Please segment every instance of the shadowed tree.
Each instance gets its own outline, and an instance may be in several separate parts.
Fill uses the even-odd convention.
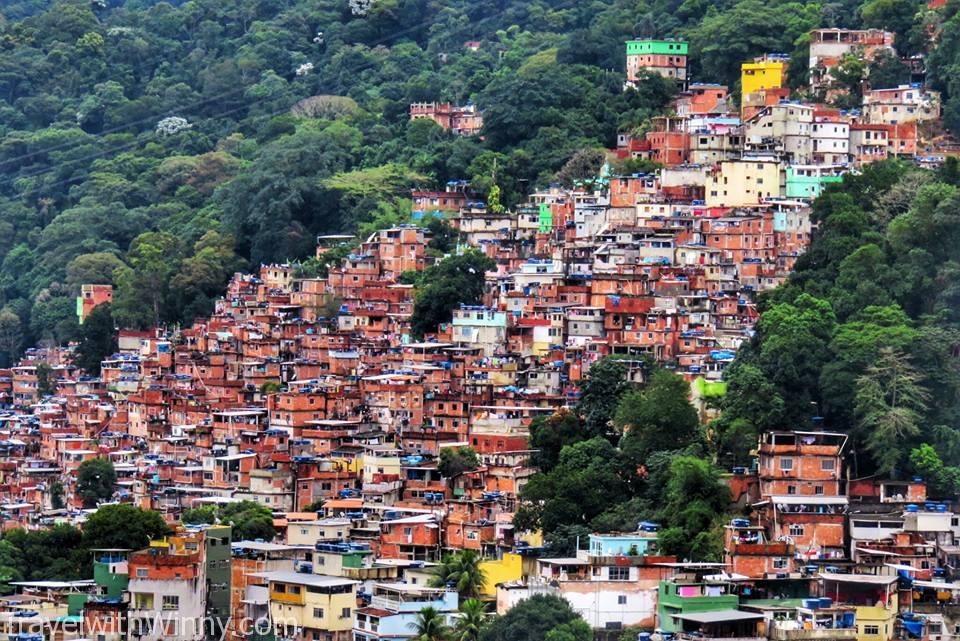
[[[414,641],[450,641],[451,637],[451,630],[447,625],[444,615],[432,606],[429,606],[422,609],[418,612],[414,621],[409,624],[410,629],[414,632]]]
[[[449,586],[456,590],[462,599],[470,599],[479,597],[486,579],[485,573],[480,567],[480,557],[474,550],[462,550],[443,558],[441,562],[436,568],[430,583],[436,587]]]
[[[931,395],[920,385],[921,375],[912,365],[905,354],[885,346],[880,351],[876,361],[868,367],[863,375],[857,379],[854,414],[856,418],[858,431],[865,435],[866,448],[872,457],[879,473],[887,475],[893,474],[901,460],[905,444],[919,436],[921,418],[927,407]]]
[[[479,599],[471,598],[460,603],[460,615],[455,624],[453,637],[454,641],[479,641],[481,633],[488,623],[489,617],[485,603]]]
[[[82,462],[78,469],[76,491],[86,507],[95,506],[97,502],[110,499],[113,495],[117,478],[113,464],[109,459],[95,458]]]

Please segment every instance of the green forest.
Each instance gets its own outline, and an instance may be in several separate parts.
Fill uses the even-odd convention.
[[[741,61],[771,51],[792,53],[791,83],[799,89],[805,82],[807,32],[816,26],[878,26],[896,30],[903,54],[921,48],[931,24],[941,25],[945,43],[960,37],[960,21],[953,6],[934,14],[916,0],[818,2],[739,0],[494,0],[197,0],[171,3],[148,0],[12,0],[0,8],[0,353],[8,361],[26,346],[75,338],[74,298],[81,283],[114,284],[113,320],[122,328],[181,323],[208,312],[232,272],[268,261],[297,261],[311,255],[316,233],[342,231],[363,233],[410,217],[409,188],[441,186],[451,179],[467,179],[481,196],[496,183],[508,207],[552,180],[577,151],[613,146],[617,131],[642,128],[651,116],[663,112],[675,89],[657,76],[624,93],[623,41],[638,35],[689,39],[693,80],[735,83]],[[457,138],[426,121],[408,122],[409,103],[435,100],[472,101],[484,110],[485,128],[481,138]],[[959,75],[960,46],[931,57],[931,73],[948,93]]]

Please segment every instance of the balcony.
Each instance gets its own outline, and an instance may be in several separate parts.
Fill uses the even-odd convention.
[[[774,627],[770,632],[770,641],[855,641],[857,638],[857,628],[852,628],[839,629],[835,628],[800,629],[796,630],[784,629],[780,627]]]
[[[343,568],[344,577],[360,581],[372,580],[395,579],[397,576],[397,568],[393,566],[351,568],[347,567]]]

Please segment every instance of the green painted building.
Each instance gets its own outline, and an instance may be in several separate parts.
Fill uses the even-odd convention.
[[[739,596],[730,592],[730,583],[698,583],[673,580],[664,580],[659,583],[657,614],[657,627],[665,631],[676,632],[682,629],[681,622],[674,617],[678,615],[736,609],[739,604]]]
[[[94,551],[93,575],[94,581],[99,589],[99,596],[110,599],[116,599],[122,597],[127,588],[129,582],[128,565],[128,550],[116,549],[101,549]]]
[[[674,40],[632,40],[626,42],[626,74],[627,86],[634,86],[636,82],[641,81],[645,73],[651,73],[676,80],[682,88],[686,88],[687,76],[687,65],[688,43]]]
[[[626,55],[657,55],[688,56],[688,43],[680,41],[668,40],[632,40],[626,42]]]
[[[226,627],[230,617],[231,565],[232,554],[231,547],[231,539],[232,527],[212,525],[204,527],[204,558],[207,588],[206,616],[218,629],[206,629],[207,637],[218,640],[223,638],[222,630]]]
[[[546,203],[542,203],[539,205],[538,218],[539,233],[549,233],[552,229],[553,224],[552,213],[552,208],[550,204]]]

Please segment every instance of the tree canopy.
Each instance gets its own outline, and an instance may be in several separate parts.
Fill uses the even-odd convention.
[[[588,624],[576,614],[566,600],[557,596],[537,594],[516,604],[502,616],[495,618],[481,635],[481,641],[567,641],[571,638],[575,641],[586,641],[592,637]],[[588,634],[582,633],[584,624]]]
[[[851,433],[857,473],[902,474],[911,469],[931,470],[938,493],[952,486],[952,471],[960,462],[960,368],[954,354],[960,330],[954,277],[960,264],[955,219],[960,200],[957,173],[951,162],[935,173],[892,160],[870,165],[827,190],[813,205],[819,229],[786,284],[762,298],[756,334],[725,374],[729,389],[721,404],[724,413],[708,432],[718,443],[731,434],[750,434],[766,428],[806,426],[815,416],[831,429]],[[731,453],[738,447],[734,441],[720,445]],[[933,460],[924,444],[943,457]]]
[[[109,459],[101,458],[94,458],[83,462],[78,466],[76,493],[83,501],[86,507],[93,507],[100,501],[108,500],[113,497],[117,478],[113,463]]]
[[[239,541],[260,539],[270,541],[274,538],[276,533],[273,523],[272,511],[267,507],[254,501],[245,500],[223,505],[211,505],[184,510],[180,520],[185,524],[205,524],[222,523],[232,526],[232,539]]]
[[[452,321],[452,312],[460,305],[475,305],[481,302],[485,281],[485,273],[494,267],[495,263],[477,250],[469,250],[461,255],[449,257],[424,271],[417,279],[416,293],[411,321],[411,330],[414,336],[422,337],[426,333],[436,331],[439,325]]]
[[[151,510],[144,510],[128,504],[103,505],[87,519],[83,526],[83,544],[90,549],[105,548],[116,548],[134,550],[145,548],[151,540],[164,536],[170,530],[160,514]]]

